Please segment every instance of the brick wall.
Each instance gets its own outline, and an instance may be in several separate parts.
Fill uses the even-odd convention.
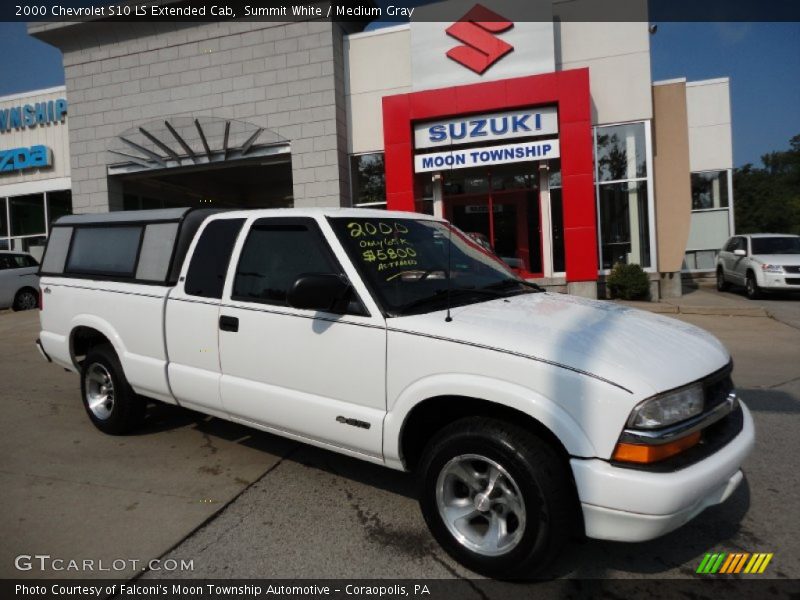
[[[273,23],[258,22],[224,22],[216,23],[87,23],[31,26],[31,34],[59,47],[63,52],[67,93],[69,98],[70,150],[72,169],[74,212],[90,212],[121,208],[122,198],[107,176],[108,150],[115,138],[129,128],[158,119],[181,116],[210,116],[248,121],[272,131],[291,141],[293,182],[295,207],[349,205],[349,188],[344,91],[344,63],[341,24],[325,22]]]

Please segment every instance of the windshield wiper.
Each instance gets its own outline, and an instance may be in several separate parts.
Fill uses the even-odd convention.
[[[522,279],[508,278],[492,284],[490,284],[481,289],[489,291],[509,289],[514,286],[521,286],[530,288],[532,292],[544,292],[545,290],[535,283],[526,281]]]
[[[400,307],[393,312],[399,314],[405,314],[409,311],[426,305],[440,303],[448,300],[448,293],[451,300],[458,296],[465,296],[474,295],[487,296],[493,298],[501,298],[506,296],[507,294],[500,291],[485,288],[465,287],[455,287],[448,290],[447,288],[436,290],[432,296],[426,296],[412,301]]]

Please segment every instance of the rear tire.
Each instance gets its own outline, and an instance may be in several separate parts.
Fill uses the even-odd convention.
[[[144,419],[146,407],[145,401],[137,396],[126,380],[125,375],[115,351],[109,344],[102,344],[91,349],[83,362],[81,378],[81,389],[84,407],[92,423],[102,432],[113,435],[120,435],[130,432],[141,424]]]
[[[38,292],[31,288],[24,288],[18,291],[14,299],[12,307],[14,311],[32,310],[38,307]]]
[[[746,294],[749,299],[754,300],[760,298],[762,294],[760,289],[755,278],[754,273],[748,272],[746,276],[746,281],[745,288]]]
[[[506,422],[488,418],[473,417],[459,420],[440,431],[426,448],[421,464],[420,506],[427,525],[439,544],[458,562],[479,574],[500,579],[532,578],[539,574],[559,555],[579,523],[577,498],[567,464],[551,446],[528,431]]]
[[[716,275],[716,287],[719,292],[723,292],[728,290],[730,284],[726,281],[724,277],[724,273],[722,267],[718,267]]]

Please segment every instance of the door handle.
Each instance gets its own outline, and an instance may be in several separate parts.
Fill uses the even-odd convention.
[[[239,326],[239,319],[235,317],[227,316],[222,315],[219,319],[219,329],[223,331],[238,332]]]

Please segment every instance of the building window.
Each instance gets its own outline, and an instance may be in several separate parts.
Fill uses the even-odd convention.
[[[715,170],[691,173],[692,209],[691,224],[683,268],[690,271],[713,271],[716,267],[716,254],[732,233],[732,216],[731,212],[732,200],[730,193],[732,175],[730,170]]]
[[[695,173],[691,173],[692,210],[701,210],[727,208],[729,203],[728,200],[728,182],[727,171],[712,171]]]
[[[611,269],[617,263],[634,263],[646,268],[650,266],[650,218],[648,186],[648,156],[645,123],[639,123],[599,127],[595,128],[595,160],[597,175],[598,219],[599,235],[601,242],[599,261],[602,269]]]
[[[60,217],[68,215],[72,213],[72,199],[70,190],[63,190],[59,191],[51,192],[46,193],[48,212],[48,227]]]
[[[4,198],[0,198],[0,250],[5,250],[9,249],[7,213],[7,200]]]
[[[13,197],[9,198],[9,203],[11,235],[13,237],[45,234],[46,230],[44,212],[44,194],[32,194],[30,195]]]
[[[351,176],[353,205],[359,207],[385,208],[386,204],[385,177],[384,153],[372,153],[351,156]]]

